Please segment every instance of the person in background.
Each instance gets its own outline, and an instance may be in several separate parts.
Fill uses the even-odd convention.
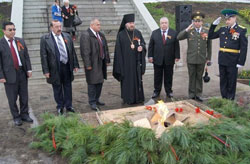
[[[73,22],[75,15],[78,15],[78,13],[76,5],[72,5],[68,3],[70,3],[69,0],[65,0],[63,1],[64,5],[62,8],[62,10],[63,24],[65,29],[63,30],[65,31],[70,34],[71,34],[73,42],[74,41],[76,40],[76,28],[73,24]]]
[[[218,17],[212,24],[209,30],[208,39],[214,39],[219,38],[220,42],[220,46],[218,59],[220,79],[220,89],[222,98],[234,100],[235,96],[236,88],[237,81],[238,69],[244,66],[246,59],[247,53],[248,41],[246,36],[247,30],[246,28],[238,24],[236,20],[237,11],[230,9],[221,10],[221,14],[225,15],[225,20],[226,26],[219,28],[219,30],[215,31],[216,26],[220,23],[222,17]]]
[[[16,30],[14,23],[10,22],[4,22],[2,28],[4,35],[0,40],[0,83],[4,83],[6,93],[10,109],[15,125],[18,126],[22,125],[22,121],[28,122],[32,123],[34,121],[29,117],[28,96],[28,80],[32,75],[32,69],[30,60],[27,48],[23,39],[16,37],[15,38]],[[19,96],[20,112],[16,103],[18,97]]]
[[[52,7],[52,20],[57,20],[61,22],[62,22],[63,18],[62,20],[61,9],[59,5],[59,0],[55,0],[55,3]]]

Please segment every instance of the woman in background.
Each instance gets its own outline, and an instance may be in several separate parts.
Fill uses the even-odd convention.
[[[67,32],[72,36],[72,40],[75,41],[76,39],[76,34],[75,36],[76,28],[73,24],[73,22],[76,14],[77,16],[78,14],[78,13],[76,5],[71,5],[69,4],[69,0],[64,0],[63,3],[64,1],[64,6],[62,8],[62,16],[64,21],[63,22],[64,27],[66,32]]]
[[[61,22],[62,22],[62,18],[61,9],[59,5],[59,0],[55,0],[55,3],[52,7],[52,18],[53,20],[57,20]]]

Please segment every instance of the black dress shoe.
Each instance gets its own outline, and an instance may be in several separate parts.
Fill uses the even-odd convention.
[[[191,97],[191,99],[195,100],[197,98],[195,97]]]
[[[152,98],[156,98],[159,97],[160,93],[156,92],[154,92],[152,96]]]
[[[33,119],[30,118],[30,116],[24,116],[26,117],[21,117],[21,120],[25,122],[33,123]]]
[[[66,109],[68,113],[69,112],[75,113],[75,111],[73,107],[68,108]]]
[[[173,98],[173,93],[168,93],[167,96],[169,98]]]
[[[105,104],[104,102],[99,101],[98,100],[96,104],[102,106],[106,105]]]
[[[63,108],[58,108],[57,111],[58,114],[61,115],[63,114]]]
[[[99,111],[100,110],[98,106],[95,104],[91,104],[90,106],[92,110]]]
[[[202,102],[203,102],[203,99],[201,97],[197,96],[196,95],[195,100]]]
[[[20,118],[16,118],[15,120],[14,118],[14,122],[15,126],[21,126],[22,124],[22,122]]]

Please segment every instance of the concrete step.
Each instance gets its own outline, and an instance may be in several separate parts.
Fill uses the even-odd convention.
[[[35,62],[33,63],[38,63],[42,62],[40,60],[40,49],[36,50],[33,50],[28,48],[29,54],[31,61],[34,61],[31,63]],[[109,51],[111,59],[113,57],[114,49],[114,47],[109,47]],[[78,58],[81,58],[80,53],[80,49],[78,45],[75,49],[76,51],[77,56],[78,54]]]
[[[48,8],[49,7],[45,4],[47,3],[40,4],[40,5],[29,3],[24,2],[24,7],[23,5],[24,12],[25,10],[29,10],[32,9],[30,10],[40,9],[44,9],[44,10]]]
[[[25,0],[24,1],[24,9],[39,8],[47,8],[47,6],[46,2],[42,1],[42,2],[35,1],[37,2],[28,2]]]
[[[89,27],[90,21],[93,17],[97,17],[101,22],[101,27],[102,31],[106,36],[108,43],[110,53],[111,63],[113,63],[113,55],[116,37],[123,15],[127,13],[135,13],[130,1],[120,1],[114,6],[111,1],[107,1],[107,4],[103,5],[101,0],[93,0],[89,1],[85,0],[75,0],[71,3],[77,5],[79,14],[83,21],[83,24],[77,28],[77,39],[74,43],[79,62],[81,67],[83,68],[83,62],[80,53],[79,42],[81,34],[84,31]],[[30,80],[30,84],[36,84],[40,82],[45,82],[45,78],[43,77],[42,72],[40,57],[40,37],[43,35],[48,33],[48,19],[51,20],[51,7],[53,3],[52,1],[50,2],[42,0],[41,2],[36,0],[24,0],[24,8],[23,31],[23,36],[25,39],[29,52],[33,68],[33,76]],[[141,31],[147,43],[150,37],[140,18],[136,14],[136,28]],[[85,74],[83,69],[80,69],[79,73],[76,74],[75,79],[80,81],[85,78]],[[147,69],[146,73],[153,69],[152,64],[147,63]],[[108,67],[108,72],[109,76],[112,76],[112,65]],[[47,9],[49,12],[47,15]]]
[[[38,28],[25,28],[23,29],[23,33],[27,34],[28,33],[37,33],[37,32],[41,33],[42,32],[43,33],[48,32],[48,27],[40,27]]]
[[[32,78],[29,80],[44,79],[45,79],[41,68],[41,70],[34,70],[33,68],[32,73]],[[77,73],[74,73],[75,76],[80,76],[85,77],[85,72],[83,67],[81,67]],[[146,68],[146,72],[149,72],[153,70],[153,67],[151,63],[147,63]],[[112,76],[113,68],[112,66],[108,66],[107,68],[107,72],[110,76],[111,74]]]
[[[23,20],[23,24],[30,23],[42,23],[47,22],[47,16],[45,17],[37,17],[29,18],[25,16],[24,16]]]

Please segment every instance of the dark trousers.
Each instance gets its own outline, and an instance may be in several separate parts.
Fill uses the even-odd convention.
[[[200,97],[202,95],[203,87],[203,82],[202,78],[204,71],[205,64],[187,64],[188,68],[189,78],[189,87],[188,91],[189,95],[190,98],[194,98],[196,96]]]
[[[66,107],[66,109],[72,107],[72,88],[71,75],[70,71],[69,64],[66,64],[60,63],[60,81],[61,81],[60,85],[54,84],[52,84],[54,94],[54,98],[57,104],[57,109]]]
[[[103,83],[98,83],[100,84],[88,84],[88,93],[89,103],[90,105],[98,103],[97,102],[97,100],[98,102],[101,94]]]
[[[173,65],[164,65],[166,64],[160,65],[155,65],[154,63],[154,92],[159,93],[161,92],[163,77],[164,75],[164,86],[166,94],[169,94],[173,92],[172,89],[173,72]]]
[[[222,97],[227,99],[234,100],[235,96],[236,88],[237,76],[238,72],[238,68],[235,66],[227,66],[219,65],[220,81],[220,89]]]
[[[14,119],[27,116],[28,114],[29,116],[28,109],[28,83],[26,73],[21,67],[20,69],[16,71],[16,82],[14,83],[9,84],[7,83],[4,84],[5,88],[5,91],[7,96],[10,109],[12,115]],[[19,95],[20,111],[19,113],[19,111],[16,102]]]

